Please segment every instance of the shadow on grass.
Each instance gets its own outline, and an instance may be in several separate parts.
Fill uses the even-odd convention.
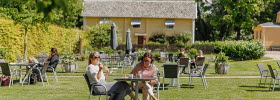
[[[269,92],[272,90],[269,90],[269,87],[263,86],[240,86],[238,87],[243,87],[248,88],[246,87],[251,88],[262,88],[262,90],[257,89],[259,90],[252,90],[254,89],[250,90],[246,90],[244,91],[253,92]],[[280,88],[278,89],[274,89],[276,90],[280,90]],[[267,86],[269,86],[268,84]],[[265,90],[264,91],[264,89],[265,89]]]
[[[241,87],[245,87],[258,88],[268,88],[264,86],[238,86]]]
[[[190,86],[187,84],[181,84],[180,88],[194,88],[194,85],[190,85]],[[171,87],[177,88],[177,85],[173,86],[170,85],[172,84],[164,84],[164,88],[165,90],[169,90],[167,89]],[[160,90],[162,90],[163,88],[163,84],[160,85]]]

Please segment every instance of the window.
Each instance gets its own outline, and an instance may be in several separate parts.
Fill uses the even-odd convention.
[[[141,28],[141,20],[139,19],[132,19],[131,24],[133,28]]]
[[[175,21],[173,20],[167,20],[166,19],[165,24],[166,29],[174,29]]]
[[[102,24],[109,23],[110,19],[109,21],[109,18],[101,18],[99,23]]]

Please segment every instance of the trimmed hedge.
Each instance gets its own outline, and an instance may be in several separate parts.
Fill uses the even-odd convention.
[[[263,57],[265,53],[265,48],[261,42],[253,40],[254,41],[226,41],[208,42],[197,42],[194,44],[207,45],[214,45],[214,52],[217,53],[221,51],[225,53],[226,55],[230,57],[230,59],[239,60],[246,60],[257,59]]]
[[[63,54],[68,53],[72,53],[76,50],[78,46],[75,43],[79,41],[79,37],[83,38],[85,33],[84,32],[77,29],[67,29],[52,25],[48,25],[50,26],[46,26],[34,27],[30,28],[28,32],[27,49],[27,57],[32,56],[38,57],[37,56],[39,51],[40,52],[45,52],[49,53],[50,52],[50,48],[54,47],[58,49],[58,53]],[[8,20],[0,18],[0,47],[4,47],[4,49],[7,53],[6,58],[7,61],[16,61],[16,56],[14,55],[18,54],[23,57],[24,31],[23,31],[21,26],[19,25],[15,25],[12,20]],[[82,42],[87,42],[86,40]]]

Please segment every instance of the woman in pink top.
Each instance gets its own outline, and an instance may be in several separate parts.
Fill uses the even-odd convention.
[[[142,77],[145,78],[154,78],[158,77],[156,75],[156,67],[153,63],[154,60],[153,59],[152,55],[149,53],[145,53],[142,58],[140,63],[137,64],[134,68],[131,73],[135,75],[133,76],[136,76],[136,74],[142,74]],[[154,80],[150,81],[145,81],[139,82],[139,84],[138,88],[141,89],[142,89],[143,95],[143,100],[147,100],[148,99],[148,95],[149,95],[154,99],[152,100],[156,100],[158,99],[154,96],[153,91],[153,87],[157,82],[157,80]]]

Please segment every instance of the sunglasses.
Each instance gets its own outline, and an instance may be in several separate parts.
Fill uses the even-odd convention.
[[[96,57],[93,58],[97,59],[95,58],[100,58],[100,56]]]
[[[152,61],[146,60],[144,60],[144,62],[149,63]]]

